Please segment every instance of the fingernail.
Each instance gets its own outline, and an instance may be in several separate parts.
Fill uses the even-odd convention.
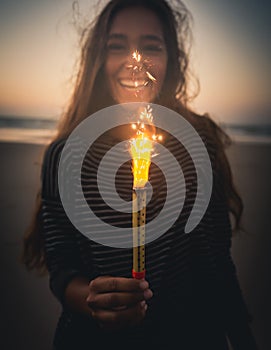
[[[142,308],[145,307],[146,303],[146,301],[144,300],[140,302],[140,304]]]
[[[140,282],[139,287],[144,290],[148,288],[149,285],[147,281],[144,280]]]
[[[153,292],[149,289],[148,289],[144,291],[144,297],[145,299],[149,299],[153,296]]]

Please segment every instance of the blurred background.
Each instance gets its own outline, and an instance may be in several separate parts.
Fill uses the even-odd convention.
[[[271,5],[267,0],[226,0],[190,0],[186,2],[194,18],[194,43],[192,53],[192,66],[201,83],[201,92],[194,105],[199,112],[209,112],[219,120],[228,123],[256,123],[270,123],[271,101],[270,97],[271,71],[270,15]],[[1,8],[0,17],[1,25],[0,38],[1,42],[0,91],[0,114],[13,116],[57,118],[68,98],[72,85],[71,77],[75,61],[78,56],[78,40],[77,31],[79,25],[83,26],[91,20],[106,1],[80,0],[75,4],[70,0],[49,0],[45,1],[23,0],[19,2],[15,0],[4,1],[0,0]]]
[[[44,1],[26,0],[0,0],[0,41],[1,45],[0,66],[0,153],[1,161],[0,183],[1,269],[2,282],[1,295],[1,317],[4,324],[1,349],[50,349],[53,335],[60,308],[48,289],[48,278],[37,278],[34,273],[28,273],[18,261],[23,233],[28,223],[34,207],[35,194],[39,186],[40,167],[45,146],[54,135],[56,123],[71,94],[76,63],[79,54],[78,31],[93,18],[106,1],[79,0],[75,3],[70,0],[48,0]],[[199,96],[193,101],[193,108],[200,113],[208,112],[232,137],[233,143],[227,151],[232,167],[235,180],[245,203],[244,223],[248,233],[234,237],[232,251],[244,296],[254,319],[252,326],[260,350],[271,349],[271,300],[271,285],[269,267],[271,263],[271,244],[269,221],[271,202],[271,164],[270,160],[271,142],[271,46],[270,36],[271,24],[270,18],[271,4],[266,0],[186,0],[186,4],[191,11],[194,19],[193,29],[194,41],[191,56],[192,69],[199,80],[201,88]]]

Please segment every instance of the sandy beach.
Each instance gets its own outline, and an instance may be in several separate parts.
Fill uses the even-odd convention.
[[[28,273],[18,260],[23,232],[29,221],[34,206],[35,194],[39,184],[40,168],[44,145],[21,143],[1,142],[0,146],[1,172],[1,209],[0,214],[1,236],[1,293],[2,341],[5,345],[1,349],[10,349],[47,350],[51,348],[53,334],[60,310],[59,306],[49,290],[47,277],[39,278],[33,273]],[[260,350],[266,350],[271,349],[271,286],[270,273],[268,269],[271,265],[271,239],[269,223],[271,202],[271,164],[270,160],[271,148],[271,143],[243,143],[234,143],[227,152],[231,163],[236,182],[245,204],[244,225],[248,232],[234,238],[232,250],[234,260],[236,264],[240,282],[248,306],[254,318],[252,327]]]

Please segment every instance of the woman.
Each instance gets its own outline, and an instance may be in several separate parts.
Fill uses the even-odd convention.
[[[80,67],[72,98],[56,137],[46,151],[42,171],[42,187],[33,223],[24,240],[24,262],[28,268],[49,269],[51,289],[62,305],[63,311],[59,321],[54,340],[54,349],[95,348],[130,348],[155,346],[159,348],[176,346],[185,349],[228,349],[226,336],[230,341],[234,349],[257,349],[248,325],[249,317],[238,283],[234,266],[230,254],[231,236],[230,211],[235,219],[235,227],[239,229],[242,210],[242,202],[234,186],[229,165],[224,152],[224,147],[230,139],[208,116],[198,116],[188,108],[188,82],[189,12],[179,0],[174,11],[165,0],[112,0],[105,7],[92,27],[84,32]],[[188,235],[182,234],[187,213],[196,192],[195,183],[191,187],[181,215],[171,229],[164,235],[146,247],[149,262],[147,280],[137,280],[130,277],[132,250],[106,247],[87,239],[71,224],[64,211],[59,195],[57,176],[58,164],[66,139],[79,123],[93,113],[105,107],[120,103],[137,101],[154,102],[178,112],[190,122],[198,132],[207,147],[213,167],[214,183],[211,201],[204,217],[195,230]],[[97,214],[119,226],[129,224],[129,219],[124,216],[119,217],[100,200],[93,172],[97,171],[97,165],[107,150],[121,138],[120,129],[97,139],[82,168],[82,185],[86,190],[85,196],[89,203],[95,203]],[[150,171],[153,182],[154,193],[149,211],[154,217],[163,205],[164,183],[161,172],[153,166]],[[120,171],[115,182],[125,196],[131,187],[130,165],[125,164]],[[184,167],[185,149],[169,134],[166,145]],[[138,50],[148,63],[134,69],[132,53]],[[192,176],[191,165],[183,169],[186,177]]]

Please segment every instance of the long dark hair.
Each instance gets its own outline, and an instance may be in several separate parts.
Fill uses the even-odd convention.
[[[81,36],[81,54],[74,89],[67,108],[60,121],[57,134],[53,142],[69,135],[80,122],[93,113],[114,103],[105,83],[104,70],[104,65],[106,54],[106,39],[114,16],[121,10],[130,6],[141,6],[152,10],[160,19],[166,41],[168,56],[168,67],[161,93],[155,102],[177,111],[189,119],[193,113],[188,106],[189,101],[195,96],[198,89],[196,83],[193,90],[189,84],[192,78],[189,68],[189,53],[192,39],[191,30],[191,24],[192,16],[184,4],[178,0],[172,1],[172,7],[166,0],[111,0],[104,8],[94,23],[85,28]],[[240,228],[240,221],[243,208],[242,201],[234,185],[231,170],[223,149],[231,142],[229,138],[223,130],[207,116],[202,116],[208,134],[215,144],[218,156],[216,160],[220,163],[216,165],[220,170],[227,197],[229,209],[235,220],[235,229]],[[37,195],[35,211],[31,223],[24,236],[24,247],[22,259],[27,268],[31,269],[35,268],[42,272],[46,271],[44,252],[44,246],[41,231],[41,196],[39,191]]]

